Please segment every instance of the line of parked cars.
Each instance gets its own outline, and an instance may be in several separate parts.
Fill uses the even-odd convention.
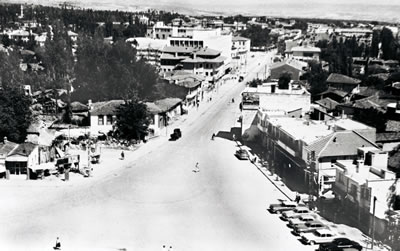
[[[332,231],[330,229],[321,219],[323,219],[314,211],[309,209],[303,204],[285,200],[280,200],[279,203],[271,204],[268,209],[269,212],[279,214],[281,219],[288,222],[287,226],[292,228],[292,233],[297,236],[300,236],[300,241],[305,244],[310,244],[312,245],[319,244],[318,251],[340,251],[344,250],[349,251],[357,251],[362,250],[362,246],[356,242],[338,235]]]

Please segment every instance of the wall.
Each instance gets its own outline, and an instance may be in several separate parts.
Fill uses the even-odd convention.
[[[310,111],[311,102],[310,99],[310,94],[297,95],[285,94],[270,94],[260,93],[260,107],[267,110],[277,110],[292,111],[301,108],[303,113]]]
[[[98,117],[97,115],[95,116],[90,116],[90,132],[92,135],[96,135],[99,134],[99,131],[107,133],[113,129],[113,125],[107,125],[106,115],[105,117],[104,115],[104,119],[103,121],[104,125],[98,125]]]

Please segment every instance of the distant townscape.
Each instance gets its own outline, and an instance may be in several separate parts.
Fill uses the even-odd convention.
[[[155,245],[166,250],[260,250],[265,240],[272,241],[265,250],[400,250],[400,188],[397,180],[400,175],[400,43],[398,24],[373,21],[354,21],[256,16],[192,16],[152,9],[138,12],[77,9],[65,2],[58,7],[22,4],[0,4],[0,189],[6,192],[5,202],[0,208],[5,224],[13,224],[13,228],[0,231],[0,246],[3,251],[30,246],[40,251],[45,239],[57,240],[54,249],[80,250],[86,244],[84,235],[99,241],[96,247],[125,244],[127,250],[154,250]],[[84,218],[80,212],[87,212],[92,229],[74,231]],[[213,216],[226,234],[213,238],[217,226],[204,220]],[[14,215],[35,215],[40,220],[25,222]],[[48,227],[53,221],[67,216],[80,220],[62,220],[60,226]],[[37,230],[25,235],[20,243],[17,235],[24,228]],[[149,241],[154,235],[173,239],[165,242]],[[149,221],[159,223],[164,232],[149,226]],[[249,231],[237,230],[235,219]],[[97,232],[110,226],[109,235]],[[277,237],[264,238],[264,230]],[[176,237],[188,232],[194,236]],[[259,227],[267,221],[275,224]],[[202,243],[196,238],[197,234],[204,239]],[[224,209],[232,213],[223,216]],[[66,207],[73,211],[57,210]]]

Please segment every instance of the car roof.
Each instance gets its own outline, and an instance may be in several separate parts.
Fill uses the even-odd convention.
[[[304,206],[299,206],[295,209],[298,210],[308,210],[310,209]]]
[[[287,205],[293,206],[291,205],[297,206],[297,203],[296,202],[288,201],[282,201],[282,204]]]
[[[328,229],[320,229],[318,230],[315,231],[318,232],[321,234],[333,234],[333,232]]]

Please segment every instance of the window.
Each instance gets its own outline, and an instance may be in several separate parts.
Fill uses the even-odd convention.
[[[107,118],[106,124],[108,125],[112,125],[113,120],[112,115],[108,115]]]
[[[208,76],[208,72],[204,73],[207,75],[205,76]]]
[[[98,118],[98,125],[104,125],[104,116],[103,115],[99,115]]]
[[[350,194],[355,197],[357,197],[357,186],[353,184],[351,184],[350,190]]]

